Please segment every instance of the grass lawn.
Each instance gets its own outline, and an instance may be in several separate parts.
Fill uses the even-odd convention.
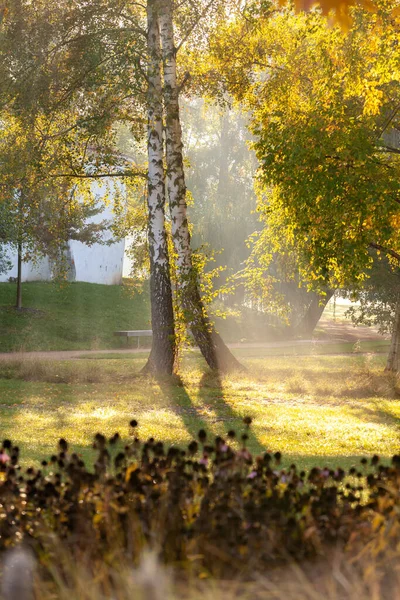
[[[150,313],[148,294],[133,294],[129,285],[117,286],[83,283],[74,283],[63,286],[49,282],[32,282],[23,284],[23,306],[29,309],[19,313],[12,308],[15,302],[16,284],[0,283],[0,352],[18,351],[95,349],[120,347],[124,340],[113,335],[114,330],[135,329],[150,329]]]
[[[124,286],[114,286],[77,282],[61,286],[55,282],[31,282],[23,284],[23,312],[18,312],[14,309],[16,290],[16,283],[0,283],[0,352],[112,349],[116,348],[135,347],[136,340],[117,337],[112,334],[115,330],[138,329],[151,329],[149,296],[146,290],[141,294],[134,292],[129,280],[124,280]],[[278,331],[274,333],[268,325],[268,319],[256,311],[245,309],[240,314],[232,315],[225,319],[217,318],[217,326],[225,341],[230,342],[246,341],[253,342],[279,339]],[[334,348],[327,347],[323,350],[316,350],[310,345],[291,353],[306,354],[312,352],[335,352]],[[349,305],[338,305],[336,312],[336,321],[350,324],[343,316]],[[330,303],[325,310],[323,319],[332,318],[332,307]],[[327,337],[324,327],[318,327],[315,332],[316,337]],[[146,345],[147,340],[142,340],[141,344]]]
[[[147,354],[123,355],[116,357],[87,358],[63,361],[14,360],[0,363],[1,406],[0,411],[0,436],[10,438],[20,446],[26,461],[35,461],[52,452],[59,437],[66,437],[85,458],[89,455],[92,437],[98,430],[110,435],[118,430],[126,441],[130,435],[128,422],[133,417],[138,419],[140,438],[153,436],[170,444],[185,444],[192,439],[200,428],[205,428],[210,435],[225,435],[230,428],[242,432],[242,419],[246,414],[254,418],[248,446],[255,452],[281,450],[287,463],[297,461],[305,467],[317,464],[349,466],[359,461],[359,457],[376,453],[387,457],[399,452],[400,432],[400,385],[395,377],[383,373],[385,355],[379,353],[331,355],[285,356],[271,356],[271,349],[249,348],[235,351],[248,369],[247,373],[220,378],[208,370],[196,351],[187,351],[182,364],[182,381],[165,381],[161,383],[139,375]]]

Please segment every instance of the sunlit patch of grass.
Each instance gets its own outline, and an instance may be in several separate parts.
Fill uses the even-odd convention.
[[[384,357],[377,355],[313,356],[298,357],[296,361],[283,357],[248,356],[242,349],[237,354],[247,368],[247,372],[221,377],[208,371],[198,353],[191,351],[183,358],[181,383],[173,379],[161,382],[139,375],[145,356],[135,355],[122,359],[89,359],[65,361],[38,361],[36,371],[34,361],[24,367],[21,362],[7,363],[7,379],[1,379],[0,436],[12,438],[35,459],[52,451],[59,437],[66,437],[84,453],[89,452],[93,435],[99,430],[110,436],[117,430],[126,440],[129,435],[128,422],[133,416],[140,421],[139,434],[142,438],[153,436],[168,443],[185,444],[202,428],[211,436],[224,435],[231,429],[243,431],[242,418],[248,414],[254,419],[248,447],[256,453],[266,449],[284,452],[288,461],[298,459],[305,464],[338,463],[347,464],[357,456],[377,453],[386,457],[398,452],[400,426],[399,379],[383,372]]]
[[[296,453],[311,456],[344,456],[356,453],[365,454],[372,454],[376,452],[388,455],[394,452],[399,439],[398,432],[389,425],[383,422],[377,423],[368,423],[361,415],[357,415],[351,408],[323,406],[315,406],[306,404],[302,406],[275,406],[263,411],[262,420],[255,417],[255,431],[263,444],[268,445],[274,450],[278,448],[286,454]]]
[[[139,417],[140,421],[140,434],[144,439],[152,436],[161,439],[167,443],[183,444],[191,441],[192,437],[185,427],[182,417],[167,409],[155,409],[142,412]],[[155,423],[157,423],[156,432],[155,431]],[[193,420],[195,426],[195,418]]]

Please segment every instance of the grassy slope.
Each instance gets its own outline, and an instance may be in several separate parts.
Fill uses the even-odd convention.
[[[264,356],[262,348],[236,351],[249,370],[246,374],[220,379],[208,371],[196,352],[189,352],[184,359],[182,385],[169,382],[160,383],[137,375],[146,358],[145,354],[115,359],[82,359],[73,361],[29,362],[2,365],[2,373],[11,379],[1,379],[0,435],[14,439],[32,459],[49,454],[60,436],[67,437],[86,457],[94,432],[99,431],[110,434],[117,430],[127,439],[129,418],[139,418],[141,438],[154,436],[169,443],[188,443],[202,426],[212,435],[225,434],[230,429],[242,430],[241,418],[249,413],[254,419],[249,445],[253,451],[260,452],[265,449],[282,451],[288,462],[299,460],[304,467],[312,464],[351,465],[361,456],[376,453],[386,457],[398,452],[400,416],[399,391],[396,379],[383,373],[385,355],[300,356],[296,358]]]
[[[113,331],[120,329],[148,329],[150,316],[147,294],[135,294],[133,297],[128,286],[111,286],[83,283],[75,283],[61,287],[54,283],[34,282],[23,284],[23,305],[30,308],[39,309],[40,313],[30,312],[17,313],[12,307],[15,300],[16,284],[0,283],[0,352],[28,350],[65,350],[121,347],[125,340],[113,336]]]
[[[34,282],[23,284],[23,305],[26,310],[20,314],[13,309],[16,292],[16,284],[0,283],[0,352],[16,351],[102,349],[124,347],[126,339],[113,337],[113,331],[120,329],[150,329],[150,313],[148,293],[132,294],[132,289],[126,284],[122,286],[111,286],[83,283],[74,283],[61,287],[57,283]],[[261,341],[279,339],[275,333],[268,327],[268,319],[256,311],[243,309],[241,313],[224,319],[217,319],[217,328],[227,342],[248,341]],[[336,315],[341,314],[340,320],[345,320],[342,313],[348,307],[337,304]],[[323,317],[331,315],[332,310],[329,305]],[[296,349],[296,353],[311,352],[311,346],[302,351]],[[135,339],[128,342],[131,347],[135,347]],[[335,351],[327,347],[323,352]]]

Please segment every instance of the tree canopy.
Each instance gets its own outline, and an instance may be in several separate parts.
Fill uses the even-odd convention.
[[[240,22],[229,26],[236,38],[245,38],[246,53],[237,45],[232,50],[236,57],[226,78],[226,87],[252,114],[250,127],[256,138],[254,146],[259,163],[259,183],[265,194],[263,207],[272,241],[277,249],[283,234],[298,249],[304,278],[315,281],[316,285],[342,285],[362,279],[371,260],[369,249],[373,247],[394,257],[399,256],[400,242],[398,229],[399,209],[399,152],[388,143],[387,133],[397,129],[397,116],[400,97],[400,55],[397,42],[397,20],[392,17],[392,7],[384,2],[376,15],[357,8],[353,14],[354,21],[351,30],[345,34],[337,27],[327,28],[325,19],[317,12],[295,15],[289,11],[251,23]],[[212,52],[218,61],[224,64],[225,32]]]

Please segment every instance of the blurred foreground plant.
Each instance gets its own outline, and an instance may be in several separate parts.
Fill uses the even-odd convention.
[[[362,460],[360,468],[342,469],[314,468],[307,474],[291,465],[289,469],[280,469],[281,454],[266,453],[254,458],[246,447],[251,418],[245,417],[243,434],[238,437],[234,431],[228,432],[226,440],[220,437],[210,440],[203,429],[185,450],[174,447],[167,448],[152,438],[143,443],[136,434],[138,425],[135,419],[130,422],[131,440],[126,444],[116,432],[109,440],[98,432],[93,445],[97,456],[91,469],[70,449],[66,440],[60,439],[57,453],[42,462],[41,469],[22,469],[19,464],[19,449],[9,440],[4,440],[0,452],[0,543],[3,550],[22,542],[32,550],[38,561],[41,584],[73,591],[81,580],[100,584],[106,597],[115,597],[123,567],[142,573],[137,579],[150,585],[151,578],[143,566],[144,553],[151,550],[159,562],[174,568],[181,578],[196,580],[214,577],[256,581],[261,575],[277,573],[296,561],[309,566],[329,560],[334,552],[339,551],[357,568],[372,561],[374,572],[384,573],[398,559],[400,544],[399,494],[400,486],[400,456],[393,457],[391,466],[381,464],[378,456]],[[88,588],[76,597],[92,598]],[[157,591],[151,597],[159,599]],[[164,572],[160,569],[160,582]]]

